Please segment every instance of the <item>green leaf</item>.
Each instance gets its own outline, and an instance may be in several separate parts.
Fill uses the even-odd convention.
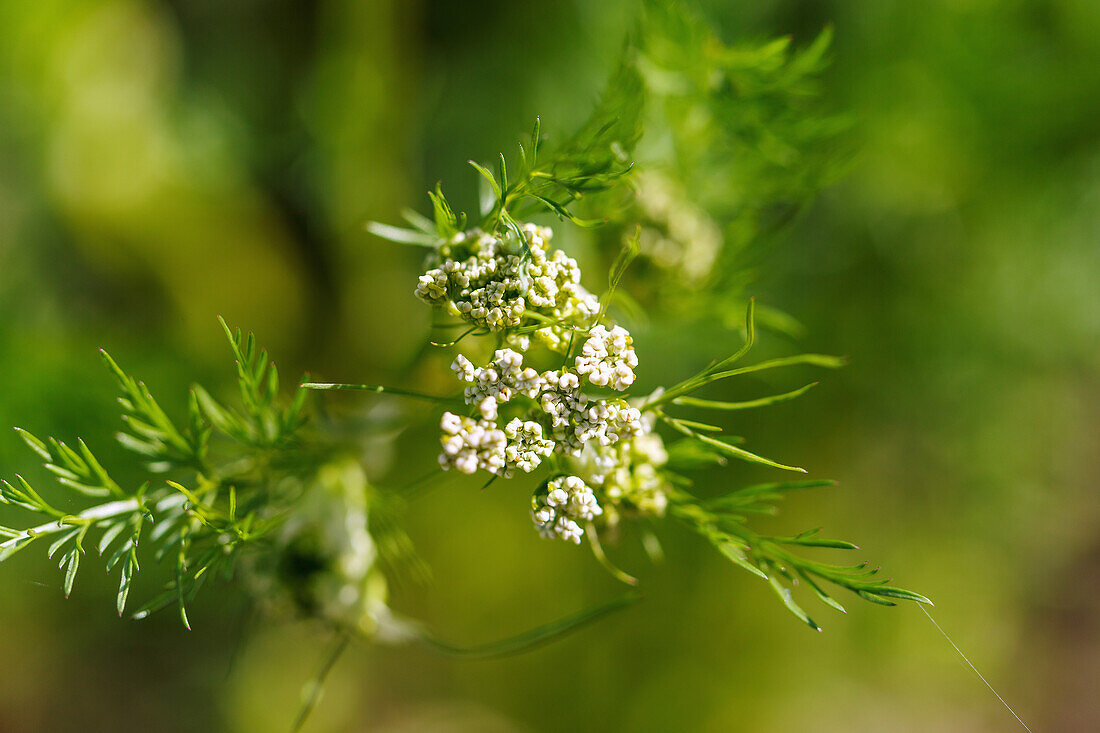
[[[688,428],[692,430],[701,430],[705,432],[721,432],[723,428],[711,424],[679,418],[674,418],[670,417],[669,419],[673,421],[679,426]]]
[[[0,562],[7,560],[16,553],[30,544],[37,538],[34,536],[28,536],[15,540],[11,540],[0,543]]]
[[[879,597],[894,598],[925,604],[930,606],[934,606],[933,602],[926,597],[915,592],[900,588],[882,585],[882,586],[863,588],[858,594],[870,600],[867,595]]]
[[[876,604],[892,607],[897,605],[897,604],[860,589],[853,589],[856,594],[865,600],[869,601]]]
[[[47,551],[47,555],[48,559],[52,559],[59,549],[64,545],[75,538],[80,532],[81,528],[78,527],[67,532],[63,533],[61,537],[53,542],[49,547]]]
[[[609,293],[614,292],[630,264],[636,259],[640,252],[640,244],[641,226],[636,226],[633,235],[624,238],[619,252],[609,271],[608,281]]]
[[[745,319],[746,336],[741,348],[729,357],[708,367],[689,379],[685,380],[657,395],[643,406],[644,410],[652,409],[662,404],[675,399],[684,394],[695,390],[712,380],[709,379],[716,371],[737,362],[753,347],[755,339],[755,300],[750,298],[747,307]]]
[[[638,579],[622,570],[613,564],[607,556],[598,537],[598,533],[596,528],[592,522],[588,522],[585,533],[588,538],[590,546],[594,556],[600,564],[606,570],[614,577],[621,582],[627,585],[634,586],[638,585]]]
[[[685,438],[669,445],[667,449],[668,458],[666,465],[673,469],[690,469],[718,465],[724,465],[728,461],[719,452],[691,438]]]
[[[488,182],[494,195],[499,200],[502,196],[502,190],[501,186],[491,172],[483,166],[472,160],[468,160],[467,163],[480,173],[483,178]]]
[[[120,433],[116,436],[121,444],[127,449],[171,465],[193,465],[204,450],[205,433],[198,430],[187,436],[179,430],[163,411],[143,383],[126,374],[105,350],[99,351],[108,368],[114,376],[122,393],[119,401],[124,411],[123,419],[130,425],[137,426],[138,436],[129,436],[125,433]]]
[[[104,532],[97,546],[98,553],[101,557],[110,545],[122,532],[126,528],[126,524],[123,520],[109,526]]]
[[[769,580],[769,576],[755,564],[751,560],[746,553],[747,546],[731,540],[722,543],[718,545],[719,551],[726,557],[739,566],[753,574],[765,580]]]
[[[696,434],[696,439],[721,450],[729,455],[751,463],[756,463],[794,472],[807,473],[806,469],[799,467],[785,465],[758,455],[746,450],[709,436]]]
[[[438,246],[440,240],[439,236],[426,234],[420,231],[407,229],[376,222],[369,222],[364,226],[370,234],[395,243],[434,248]]]
[[[497,163],[501,194],[502,203],[504,198],[503,192],[507,191],[509,187],[507,164],[504,154],[500,152]]]
[[[39,455],[44,461],[49,462],[53,461],[52,455],[44,443],[26,430],[16,427],[15,430],[25,442],[29,448]]]
[[[180,547],[175,570],[175,587],[177,592],[176,597],[181,621],[185,628],[190,632],[191,628],[186,610],[183,582],[186,566],[186,547],[185,540],[181,539]]]
[[[601,299],[601,307],[595,323],[601,322],[614,297],[620,281],[629,266],[639,254],[640,246],[641,226],[636,226],[632,236],[624,238],[619,252],[609,271],[608,280],[608,290]]]
[[[838,602],[826,593],[812,578],[809,574],[799,569],[797,572],[802,579],[811,589],[820,600],[827,605],[842,613],[847,613],[846,609]]]
[[[155,596],[132,614],[131,618],[135,620],[142,620],[176,602],[177,596],[177,592],[174,582],[170,587]]]
[[[804,480],[762,483],[743,487],[733,490],[726,494],[709,500],[706,504],[711,507],[719,507],[733,500],[741,500],[748,498],[776,494],[780,492],[836,486],[836,482],[831,480],[813,479]]]
[[[77,548],[72,548],[66,556],[67,560],[63,588],[65,597],[68,598],[71,594],[79,566],[81,554]]]
[[[779,544],[851,550],[858,550],[859,546],[847,541],[816,538],[816,534],[820,531],[820,528],[801,533],[793,537],[782,537],[770,538],[775,542]]]
[[[605,224],[607,220],[599,219],[583,219],[575,215],[566,208],[566,206],[551,199],[534,193],[528,193],[527,195],[543,204],[548,209],[557,215],[560,219],[567,220],[574,224],[583,228],[593,228]]]
[[[776,594],[781,600],[786,608],[794,615],[815,630],[820,632],[822,630],[794,600],[791,590],[783,585],[773,573],[768,578],[768,582]]]
[[[780,394],[753,400],[734,402],[709,400],[685,396],[674,399],[673,403],[678,405],[691,406],[717,410],[732,411],[767,406],[792,400],[804,394],[819,383],[813,382],[795,390]]]
[[[435,192],[429,190],[429,196],[432,200],[437,230],[440,237],[444,239],[449,239],[462,230],[465,225],[465,214],[456,215],[448,203],[442,191],[441,183],[436,186]]]
[[[119,616],[122,616],[125,610],[132,582],[134,567],[128,558],[123,566],[119,589],[116,600],[116,606]]]
[[[218,430],[224,434],[234,437],[247,438],[247,432],[238,417],[222,406],[200,385],[194,385],[192,389],[198,404],[207,420]]]
[[[750,366],[715,373],[708,375],[707,383],[734,376],[787,366],[803,364],[835,369],[843,367],[846,363],[846,359],[830,355],[814,354],[802,354],[796,356],[773,359]]]
[[[435,237],[437,234],[435,227],[434,222],[411,208],[406,208],[401,210],[401,215],[412,227],[421,232]]]

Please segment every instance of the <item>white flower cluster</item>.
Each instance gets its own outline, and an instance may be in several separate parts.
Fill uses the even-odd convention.
[[[590,442],[580,455],[570,461],[574,471],[591,485],[599,488],[606,499],[607,514],[605,518],[609,524],[615,524],[622,513],[662,516],[667,509],[670,485],[660,470],[669,460],[662,437],[653,430],[655,421],[651,413],[643,418],[640,432],[611,446],[603,446]]]
[[[466,356],[459,354],[450,366],[460,380],[469,383],[464,392],[465,402],[477,408],[484,422],[497,421],[500,405],[509,402],[517,393],[538,400],[548,420],[552,438],[562,452],[578,455],[588,441],[596,441],[602,446],[610,446],[622,439],[641,432],[641,413],[620,400],[591,400],[580,391],[581,383],[578,374],[571,370],[548,371],[540,375],[532,368],[523,366],[523,355],[508,348],[495,351],[493,362],[484,367],[475,367]],[[592,338],[601,342],[613,340],[611,336],[615,331],[627,332],[617,326],[611,333],[598,326],[602,334]],[[629,358],[637,363],[627,333],[625,343]],[[621,349],[605,359],[622,358],[625,350]],[[450,438],[445,438],[445,446],[456,443]],[[539,441],[544,440],[540,430]],[[551,442],[550,451],[556,446]],[[462,465],[474,465],[468,461]]]
[[[570,326],[583,324],[599,312],[598,300],[580,285],[580,271],[576,261],[560,250],[547,248],[552,230],[526,223],[522,228],[525,246],[510,232],[501,238],[476,230],[460,233],[440,249],[439,262],[419,278],[415,294],[427,302],[442,307],[473,325],[497,332],[518,327],[529,311],[542,316],[547,326],[533,330],[533,335],[560,352],[568,347]],[[525,334],[510,334],[510,342],[525,350],[530,338]]]
[[[441,420],[441,442],[443,450],[439,456],[439,462],[444,471],[453,468],[462,473],[471,474],[480,469],[506,478],[511,477],[517,468],[529,473],[539,466],[542,460],[553,452],[554,442],[543,438],[543,429],[540,423],[515,418],[502,429],[492,420],[476,420],[445,412]]]
[[[548,248],[551,230],[527,224],[522,229],[528,255],[512,233],[496,237],[476,230],[458,235],[439,249],[440,263],[420,278],[416,295],[475,325],[499,333],[512,348],[497,349],[488,365],[477,366],[464,355],[458,355],[450,367],[465,386],[464,401],[475,408],[475,418],[445,412],[441,421],[441,467],[469,474],[482,470],[507,478],[517,471],[532,472],[555,453],[578,464],[577,475],[555,478],[533,499],[533,518],[542,535],[578,542],[583,534],[581,524],[604,514],[592,487],[598,487],[616,503],[611,509],[616,517],[620,503],[657,508],[658,461],[646,462],[634,454],[657,438],[639,410],[622,399],[593,399],[581,392],[583,380],[592,386],[624,391],[634,383],[638,360],[629,331],[619,326],[592,325],[600,303],[581,287],[578,264],[561,251]],[[569,353],[576,336],[585,335],[577,356],[560,370],[540,373],[524,364],[524,353],[530,346],[529,333],[554,350]],[[519,396],[528,398],[506,408],[512,419],[505,424],[501,408]]]
[[[507,439],[504,431],[499,428],[496,423],[488,420],[477,421],[445,411],[441,420],[442,437],[441,442],[443,450],[439,457],[440,466],[446,471],[453,467],[462,473],[471,474],[481,469],[493,474],[504,475],[506,471],[506,453]]]
[[[517,468],[525,472],[530,473],[540,465],[543,458],[549,457],[553,452],[555,445],[554,441],[544,439],[542,425],[534,421],[524,421],[519,418],[513,418],[504,428],[505,436],[508,442],[505,450],[506,470]]]
[[[582,347],[581,354],[575,361],[577,372],[586,376],[591,384],[602,387],[607,386],[619,391],[629,388],[635,380],[634,367],[638,366],[638,359],[632,345],[632,338],[628,331],[620,326],[614,326],[610,331],[602,325],[597,325],[589,332],[589,337]]]
[[[541,405],[550,420],[554,439],[559,442],[562,452],[579,455],[587,442],[594,441],[602,446],[610,446],[641,431],[641,412],[620,400],[591,400],[579,391],[579,379],[575,373],[565,371],[543,373],[544,386],[541,397]]]
[[[549,481],[546,495],[537,495],[533,501],[532,518],[538,530],[543,537],[551,538],[555,537],[578,544],[584,532],[577,520],[590,521],[603,512],[592,490],[583,480],[576,476],[562,476]]]
[[[458,355],[450,367],[460,379],[471,384],[465,390],[465,399],[468,404],[477,406],[483,418],[494,421],[497,417],[499,404],[508,402],[516,393],[525,395],[533,399],[537,397],[541,388],[541,379],[537,371],[529,367],[523,368],[523,356],[510,349],[496,350],[493,362],[485,367],[477,368],[463,355]]]

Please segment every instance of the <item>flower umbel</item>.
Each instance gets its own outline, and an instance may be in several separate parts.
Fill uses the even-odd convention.
[[[603,512],[592,490],[583,480],[576,476],[561,476],[548,481],[545,493],[537,493],[533,498],[532,518],[537,529],[544,538],[560,538],[578,545],[585,531],[576,520],[588,522],[593,520]]]
[[[575,361],[577,372],[587,377],[589,382],[595,386],[604,387],[608,386],[618,391],[627,390],[635,380],[634,368],[638,366],[638,359],[633,348],[633,340],[628,331],[620,326],[613,326],[610,331],[602,325],[595,325]]]
[[[439,248],[432,267],[420,277],[415,292],[423,300],[487,332],[505,332],[505,339],[522,351],[527,350],[530,334],[556,352],[568,348],[571,326],[581,326],[595,316],[599,308],[598,300],[580,285],[580,270],[576,261],[561,250],[548,247],[553,232],[548,228],[526,223],[515,230],[507,229],[497,235],[475,230],[456,234]],[[524,324],[532,327],[518,330]]]

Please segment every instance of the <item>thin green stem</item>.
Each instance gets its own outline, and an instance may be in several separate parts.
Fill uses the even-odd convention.
[[[374,385],[339,383],[318,383],[308,382],[301,384],[301,388],[322,391],[359,391],[372,392],[380,394],[387,394],[440,403],[451,403],[460,401],[458,397],[442,397],[405,389],[378,385]]]
[[[295,720],[291,728],[291,733],[298,733],[319,702],[324,683],[350,642],[351,635],[344,631],[340,631],[335,634],[332,642],[322,658],[320,665],[312,678],[308,681],[303,689],[303,701]]]
[[[25,530],[19,535],[0,543],[0,553],[25,540],[56,533],[69,528],[77,524],[92,524],[98,521],[125,514],[131,514],[139,510],[140,505],[137,499],[130,499],[102,504],[75,515],[71,515]]]

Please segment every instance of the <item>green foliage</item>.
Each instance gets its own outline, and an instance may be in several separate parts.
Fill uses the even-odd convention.
[[[641,26],[637,63],[649,99],[647,123],[658,129],[670,154],[653,151],[653,162],[721,226],[726,241],[722,260],[743,270],[744,247],[760,241],[785,223],[824,185],[837,178],[848,165],[841,134],[851,125],[847,117],[830,115],[821,108],[816,77],[825,69],[833,32],[827,28],[805,49],[793,48],[790,37],[726,45],[708,24],[679,3],[650,0]]]
[[[728,46],[702,20],[675,3],[651,0],[605,91],[588,121],[554,152],[546,155],[539,122],[511,168],[503,154],[493,167],[469,161],[483,181],[480,229],[526,244],[519,221],[544,209],[583,228],[613,222],[603,241],[619,246],[597,316],[586,328],[604,322],[629,264],[640,255],[659,265],[654,241],[681,247],[680,259],[662,263],[667,292],[686,294],[680,301],[694,318],[728,320],[729,304],[745,283],[747,247],[762,243],[844,167],[836,146],[848,121],[826,115],[817,107],[815,78],[824,67],[832,32],[827,28],[806,49],[793,50],[789,38]],[[747,522],[747,515],[772,512],[779,491],[821,483],[783,484],[769,491],[745,489],[723,502],[705,503],[686,492],[692,481],[677,471],[725,463],[729,458],[803,474],[805,469],[769,459],[738,445],[740,439],[724,436],[721,426],[678,415],[681,408],[722,413],[764,407],[798,398],[817,382],[782,393],[736,402],[709,399],[695,394],[718,381],[793,365],[839,368],[844,359],[820,354],[801,354],[738,366],[755,344],[756,306],[750,298],[745,323],[746,337],[742,349],[642,401],[642,409],[684,439],[671,445],[663,478],[679,488],[670,493],[670,512],[712,542],[732,561],[767,580],[790,612],[816,628],[782,583],[804,582],[825,604],[840,607],[819,585],[820,580],[845,587],[871,602],[891,598],[926,601],[921,595],[887,586],[862,568],[825,565],[794,556],[787,546],[853,547],[850,543],[817,540],[810,532],[787,539],[756,535]],[[466,217],[453,212],[438,185],[433,194],[435,247],[462,232]],[[406,215],[413,230],[371,224],[373,233],[403,243],[424,244],[434,231],[422,217]],[[610,563],[594,530],[588,535],[594,556],[620,580],[637,582]],[[529,321],[509,331],[517,337],[559,324],[528,312]],[[368,385],[309,384],[309,388],[402,392]],[[793,331],[789,316],[764,308],[772,327]],[[572,326],[565,358],[568,364],[583,328]],[[444,346],[452,346],[470,335],[488,335],[475,326]],[[638,275],[653,277],[652,266]]]
[[[716,498],[701,500],[680,487],[670,499],[670,513],[689,525],[735,564],[767,581],[789,611],[812,628],[821,629],[798,604],[784,581],[793,584],[803,583],[824,603],[844,613],[844,608],[823,590],[820,580],[845,588],[866,600],[884,605],[894,605],[891,598],[931,604],[928,599],[917,593],[888,585],[888,580],[875,579],[877,568],[867,569],[867,563],[851,566],[824,564],[795,555],[787,548],[795,546],[852,550],[858,547],[848,541],[819,539],[815,529],[790,537],[760,535],[750,527],[750,516],[776,514],[776,503],[789,491],[832,486],[832,481],[809,480],[760,484],[737,489]],[[781,469],[806,473],[804,469],[778,463],[714,437],[722,428],[674,416],[664,406],[682,406],[722,412],[761,407],[792,399],[808,391],[815,383],[783,394],[740,402],[713,401],[690,396],[693,392],[721,379],[794,364],[808,364],[836,368],[844,363],[838,358],[812,354],[775,359],[740,368],[729,368],[750,352],[755,340],[754,303],[750,300],[746,317],[746,338],[743,347],[730,357],[714,363],[692,377],[650,399],[643,408],[654,412],[661,421],[683,436],[696,448],[689,452],[682,447],[670,462],[670,469],[698,467],[707,463],[706,456],[724,456]],[[678,485],[690,485],[690,481],[679,477]]]
[[[570,288],[573,309],[543,312],[518,304],[504,333],[486,318],[439,347],[452,347],[472,335],[527,350],[533,334],[563,335],[550,348],[564,358],[549,390],[555,421],[512,404],[502,408],[528,435],[512,427],[512,458],[501,457],[485,487],[519,467],[530,473],[545,460],[549,472],[531,500],[539,532],[578,542],[585,532],[595,559],[617,579],[634,586],[640,581],[614,566],[602,546],[623,519],[672,517],[707,540],[730,561],[768,583],[788,610],[810,627],[821,630],[794,598],[792,586],[803,583],[823,604],[845,611],[828,592],[838,586],[879,605],[929,599],[876,578],[877,569],[824,563],[796,554],[796,548],[859,549],[848,541],[820,538],[816,529],[789,536],[760,533],[751,518],[775,512],[787,492],[830,485],[818,480],[756,484],[709,499],[693,495],[688,471],[741,461],[793,472],[807,472],[747,450],[720,425],[681,414],[684,409],[720,414],[774,405],[800,396],[816,384],[736,403],[696,395],[718,381],[793,365],[840,368],[842,358],[806,353],[739,366],[757,337],[755,303],[749,300],[743,348],[680,382],[629,404],[626,392],[608,399],[578,393],[582,373],[592,387],[627,390],[638,364],[631,335],[608,319],[612,302],[642,314],[623,280],[638,257],[650,264],[638,277],[659,281],[656,291],[682,295],[695,317],[725,316],[745,279],[746,251],[791,218],[839,168],[832,147],[845,122],[819,114],[812,101],[831,35],[827,29],[805,50],[792,50],[789,39],[727,47],[705,24],[672,3],[652,0],[588,121],[556,148],[545,141],[539,118],[511,161],[502,153],[490,166],[470,160],[483,185],[477,217],[455,210],[438,183],[429,194],[433,216],[403,211],[408,227],[370,223],[368,231],[395,242],[427,248],[450,265],[470,257],[470,227],[491,235],[514,269],[507,287],[494,280],[477,309],[502,313],[506,298],[531,294],[531,256],[550,236],[536,240],[524,220],[545,212],[585,229],[612,224],[593,238],[616,250],[600,302],[580,286],[577,262],[544,278],[542,300]],[[0,561],[48,536],[47,556],[59,560],[64,594],[72,592],[87,546],[95,545],[109,572],[118,571],[117,612],[123,615],[145,556],[167,567],[165,586],[133,614],[137,619],[173,605],[189,630],[188,606],[208,580],[232,581],[243,567],[257,596],[265,602],[285,601],[334,630],[334,641],[306,692],[295,730],[318,702],[321,684],[354,634],[423,642],[438,651],[479,658],[532,649],[636,602],[634,593],[492,644],[466,648],[442,641],[386,608],[386,577],[424,582],[431,576],[401,524],[409,493],[370,486],[358,459],[336,440],[308,429],[306,402],[309,391],[356,390],[453,406],[467,404],[468,396],[438,396],[400,387],[302,381],[289,401],[281,396],[279,372],[253,337],[220,321],[236,363],[239,399],[230,406],[195,384],[182,423],[171,420],[146,387],[102,354],[120,389],[124,426],[118,442],[143,460],[150,478],[134,489],[116,483],[82,440],[76,446],[19,432],[64,489],[93,504],[73,515],[57,509],[23,478],[0,484],[0,502],[37,515],[42,523],[25,529],[0,527]],[[493,409],[444,416],[453,427],[443,446],[473,453],[475,466],[494,465],[479,454],[505,441]],[[662,462],[640,462],[659,491],[646,496],[633,482],[638,438],[661,438],[653,423],[676,438]],[[575,467],[596,444],[599,499]],[[528,366],[523,379],[543,385],[524,395],[531,404],[551,380]],[[644,544],[651,557],[661,556],[657,535],[646,529]],[[604,483],[611,470],[628,476],[611,490]],[[769,320],[792,332],[791,320],[774,311]],[[427,287],[457,289],[444,273],[445,287],[429,276]],[[452,296],[450,316],[461,317],[476,306],[459,309]],[[671,242],[681,248],[677,258],[659,254]],[[584,368],[580,353],[595,340]],[[561,262],[565,253],[538,251]]]
[[[888,606],[896,605],[891,599],[907,600],[932,605],[930,600],[915,592],[889,585],[889,579],[876,579],[879,568],[869,568],[866,562],[849,566],[829,564],[811,560],[793,553],[789,547],[807,547],[852,550],[860,549],[851,542],[818,538],[819,528],[786,537],[763,535],[750,528],[749,516],[776,513],[776,502],[782,499],[786,492],[830,486],[832,481],[809,480],[761,484],[744,487],[715,498],[702,501],[681,490],[673,500],[670,512],[713,544],[723,555],[742,568],[768,582],[788,610],[802,621],[816,630],[822,630],[794,599],[791,588],[784,584],[798,585],[803,582],[815,597],[835,610],[846,612],[843,606],[830,596],[822,586],[821,580],[846,589],[865,600]]]
[[[597,197],[597,202],[588,206],[605,212],[618,206],[628,193],[628,178],[633,166],[631,155],[642,133],[642,114],[644,99],[641,80],[632,62],[633,49],[628,46],[620,66],[609,82],[592,114],[576,133],[555,150],[546,153],[540,118],[536,120],[529,141],[518,143],[518,155],[510,171],[503,152],[495,163],[495,172],[475,161],[468,162],[482,178],[486,186],[481,215],[475,225],[490,233],[509,230],[523,243],[519,222],[540,211],[548,211],[583,228],[606,223],[609,214],[597,219],[585,219],[572,212],[576,204]],[[412,229],[371,222],[367,227],[371,233],[397,243],[436,247],[467,228],[467,214],[455,212],[445,197],[440,184],[428,194],[433,205],[434,230],[424,225],[429,221],[414,212],[405,212]]]
[[[545,141],[539,119],[510,165],[503,153],[490,165],[469,161],[484,183],[479,218],[468,223],[492,234],[508,230],[526,247],[518,222],[545,211],[583,228],[614,224],[595,237],[612,255],[627,240],[652,265],[638,275],[641,295],[657,307],[671,309],[678,317],[724,322],[752,276],[753,254],[796,216],[822,187],[841,176],[851,158],[844,139],[849,119],[827,113],[820,104],[817,78],[826,66],[832,31],[827,28],[806,48],[794,49],[789,38],[726,45],[706,22],[679,2],[649,0],[594,110],[577,131],[555,148]],[[367,230],[392,242],[437,248],[467,227],[466,215],[454,211],[438,184],[430,194],[435,222],[413,212],[404,212],[410,229],[371,222]],[[766,325],[773,328],[799,328],[787,314],[768,308]],[[626,309],[638,311],[637,304],[622,294]]]
[[[127,429],[115,435],[123,447],[147,458],[150,469],[156,472],[162,472],[176,468],[201,468],[204,464],[210,431],[200,411],[197,400],[193,393],[189,402],[187,428],[179,429],[160,407],[145,385],[124,372],[105,350],[101,354],[110,371],[115,377],[121,392],[119,403],[123,409],[122,419]]]
[[[140,569],[139,550],[171,564],[171,577],[164,590],[134,613],[136,619],[175,603],[184,625],[190,628],[185,606],[208,578],[230,579],[243,551],[261,546],[284,521],[288,503],[293,501],[297,489],[286,491],[284,476],[297,477],[298,487],[315,468],[316,460],[299,446],[306,392],[301,388],[287,405],[280,404],[278,374],[252,336],[231,331],[223,322],[237,364],[241,409],[224,407],[198,385],[191,392],[186,427],[180,428],[163,411],[144,384],[125,373],[105,351],[102,357],[119,384],[125,429],[117,435],[120,444],[147,461],[150,480],[129,491],[114,481],[82,440],[75,450],[55,438],[41,440],[23,429],[18,433],[65,489],[85,498],[114,499],[69,515],[53,507],[22,477],[0,483],[0,501],[40,516],[46,523],[26,529],[0,527],[0,561],[40,539],[56,535],[46,552],[51,559],[59,555],[65,595],[71,594],[88,540],[93,539],[98,555],[105,556],[108,573],[118,567],[120,579],[116,607],[121,616],[128,604],[133,579]],[[210,459],[213,430],[223,438],[217,462]],[[179,480],[164,479],[164,474],[175,475]]]
[[[270,448],[285,447],[305,421],[303,410],[307,393],[304,389],[297,388],[295,398],[284,407],[279,404],[279,380],[277,368],[269,359],[266,351],[257,349],[254,336],[250,333],[245,338],[240,330],[232,331],[224,321],[219,319],[229,341],[236,359],[239,385],[243,410],[236,410],[224,407],[211,397],[201,386],[195,385],[192,390],[202,414],[215,429],[242,445],[257,448]]]
[[[707,367],[695,375],[653,396],[644,404],[643,409],[653,411],[660,420],[676,431],[699,443],[705,449],[720,454],[781,469],[805,473],[805,469],[786,465],[760,456],[714,437],[713,433],[720,433],[722,428],[670,415],[662,406],[669,403],[725,411],[753,408],[778,403],[801,395],[813,385],[779,395],[738,403],[720,402],[690,397],[691,393],[712,383],[736,376],[796,364],[807,364],[835,368],[843,365],[843,360],[836,357],[813,354],[807,354],[770,360],[746,367],[728,369],[747,354],[754,344],[755,336],[754,301],[750,300],[746,317],[746,338],[743,347],[732,355]]]

